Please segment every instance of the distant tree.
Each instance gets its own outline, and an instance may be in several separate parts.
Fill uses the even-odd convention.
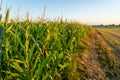
[[[120,27],[120,24],[117,26]]]
[[[101,24],[100,27],[101,25],[101,27],[105,25]]]
[[[110,25],[113,26],[115,26],[115,24]]]
[[[105,27],[108,27],[108,25],[105,25]]]

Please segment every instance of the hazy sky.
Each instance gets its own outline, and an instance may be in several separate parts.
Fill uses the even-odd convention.
[[[46,7],[46,16],[47,18],[56,19],[58,17],[63,16],[64,20],[66,17],[67,19],[76,20],[80,21],[81,23],[92,24],[120,24],[120,0],[3,0],[2,9],[2,11],[1,11],[3,14],[4,15],[6,7],[6,3],[8,8],[11,7],[11,16],[12,18],[16,16],[18,14],[18,10],[19,6],[20,8],[19,14],[20,14],[23,19],[28,11],[32,19],[39,17],[38,16],[42,15],[44,8],[45,5]]]

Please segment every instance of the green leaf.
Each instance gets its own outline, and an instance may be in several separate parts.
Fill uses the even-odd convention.
[[[64,65],[60,64],[59,63],[60,71],[64,69],[64,68],[68,66],[68,63],[64,63]]]
[[[16,36],[18,41],[19,42],[21,47],[24,49],[25,49],[25,47],[22,42],[22,41],[18,35]]]
[[[58,66],[64,55],[64,53],[62,51],[58,56],[56,60],[53,65],[54,68]]]
[[[18,62],[11,62],[14,63],[9,65],[18,71],[21,72],[23,72],[24,71],[21,66],[20,66]]]
[[[12,30],[13,24],[11,24],[11,26],[7,28],[6,32],[10,32],[11,28]]]
[[[47,79],[49,76],[49,72],[48,72],[44,75],[46,76],[43,76],[42,80],[47,80]]]
[[[24,64],[26,62],[19,60],[15,59],[14,61],[14,59],[10,59],[10,61],[11,61]]]
[[[21,75],[17,73],[13,73],[9,71],[6,71],[4,72],[10,75],[6,78],[9,80],[14,79],[12,78],[23,80],[25,80],[25,78]]]
[[[30,49],[29,47],[29,57],[28,58],[30,63],[32,57],[34,53],[33,52],[36,46],[36,41]]]
[[[36,55],[37,56],[34,63],[33,62],[33,66],[31,70],[34,71],[36,69],[39,59],[40,56]]]

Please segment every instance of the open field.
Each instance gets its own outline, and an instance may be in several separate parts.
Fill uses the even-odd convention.
[[[111,28],[107,27],[108,28],[102,27],[104,28],[96,28],[99,32],[99,34],[100,32],[102,36],[106,41],[109,45],[110,46],[111,46],[116,54],[118,54],[119,57],[120,55],[120,27],[109,27]]]

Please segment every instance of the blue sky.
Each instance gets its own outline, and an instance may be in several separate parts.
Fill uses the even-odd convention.
[[[55,19],[62,16],[65,19],[76,20],[82,22],[80,23],[91,24],[120,24],[120,0],[3,0],[2,9],[1,13],[2,11],[3,16],[5,15],[6,5],[7,3],[7,8],[11,7],[11,13],[10,17],[13,18],[18,14],[18,10],[20,6],[19,15],[24,19],[25,16],[28,11],[29,13],[31,18],[36,19],[34,18],[38,18],[37,17],[42,15],[44,8],[45,5],[46,7],[46,17],[51,19]]]

